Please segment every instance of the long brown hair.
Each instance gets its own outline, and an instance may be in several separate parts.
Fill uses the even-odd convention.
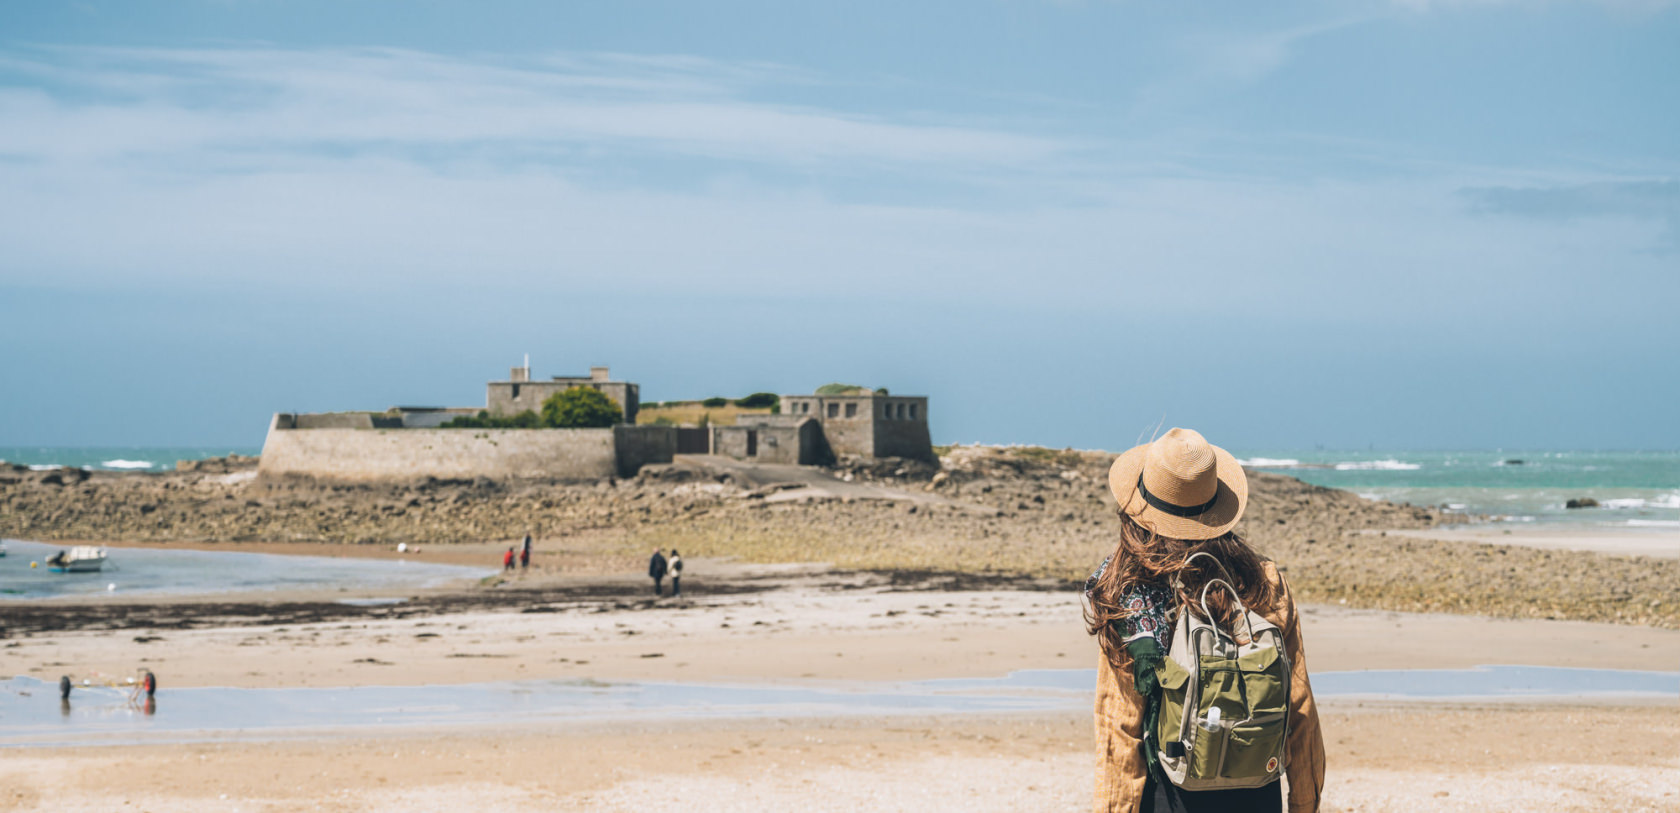
[[[1184,540],[1158,535],[1120,512],[1121,528],[1117,545],[1102,574],[1093,587],[1083,614],[1090,634],[1096,635],[1107,659],[1118,668],[1130,666],[1120,631],[1111,623],[1135,614],[1121,604],[1121,598],[1141,584],[1152,583],[1170,589],[1177,576],[1185,586],[1174,599],[1178,605],[1198,607],[1202,588],[1211,578],[1224,578],[1217,567],[1201,558],[1187,564],[1188,557],[1202,551],[1213,555],[1227,570],[1245,607],[1261,614],[1270,611],[1277,599],[1277,589],[1264,573],[1264,559],[1233,531],[1207,540]],[[1215,589],[1208,594],[1208,608],[1228,630],[1236,619],[1235,608],[1227,591]]]

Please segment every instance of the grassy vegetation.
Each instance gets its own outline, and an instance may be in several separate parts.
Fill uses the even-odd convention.
[[[458,416],[442,424],[440,428],[509,429],[555,428],[606,428],[620,422],[622,411],[616,402],[598,391],[584,387],[573,387],[550,396],[543,402],[541,415],[528,409],[513,416],[491,415],[487,410],[481,410],[474,416]]]
[[[709,415],[710,425],[735,425],[740,414],[771,414],[771,408],[744,408],[731,403],[718,407],[707,407],[696,401],[683,402],[668,401],[657,404],[643,404],[637,414],[637,424],[659,424],[662,420],[679,425],[697,425],[702,415]]]
[[[442,424],[440,428],[451,429],[467,428],[480,429],[513,429],[544,428],[542,420],[534,411],[526,410],[513,416],[494,416],[485,410],[481,410],[474,416],[457,416]]]

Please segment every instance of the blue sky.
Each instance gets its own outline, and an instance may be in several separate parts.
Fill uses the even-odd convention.
[[[609,364],[651,400],[810,389],[835,379],[931,396],[935,439],[1121,449],[1164,418],[1233,448],[1679,448],[1680,329],[1680,4],[1650,0],[1162,4],[1135,2],[733,3],[202,2],[5,3],[0,19],[0,445],[259,444],[270,412],[483,403],[483,385],[530,353],[538,376]]]

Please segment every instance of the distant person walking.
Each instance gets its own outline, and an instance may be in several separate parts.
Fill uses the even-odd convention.
[[[515,557],[515,549],[510,546],[505,553],[503,557],[503,566],[505,571],[510,571],[514,569]]]
[[[660,549],[656,548],[650,560],[648,572],[649,577],[653,579],[653,591],[656,596],[662,595],[662,581],[668,570],[668,564]]]
[[[683,565],[679,552],[674,547],[669,558],[668,567],[673,587],[673,597],[677,597],[681,595],[680,579],[682,575]]]
[[[531,532],[528,530],[524,537],[520,558],[520,567],[523,569],[528,568],[533,546],[533,538]]]
[[[1245,473],[1234,457],[1193,431],[1175,428],[1156,440],[1121,454],[1111,467],[1108,486],[1120,509],[1114,550],[1086,583],[1086,625],[1100,646],[1095,705],[1097,761],[1094,810],[1132,813],[1274,813],[1316,813],[1325,776],[1325,750],[1304,654],[1300,615],[1278,566],[1255,551],[1234,531],[1249,497]],[[1280,789],[1287,774],[1288,800]]]

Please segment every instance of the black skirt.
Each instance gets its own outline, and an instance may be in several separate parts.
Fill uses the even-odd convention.
[[[1281,780],[1259,788],[1200,791],[1185,791],[1168,782],[1157,782],[1154,776],[1149,776],[1144,787],[1141,813],[1282,813]]]

